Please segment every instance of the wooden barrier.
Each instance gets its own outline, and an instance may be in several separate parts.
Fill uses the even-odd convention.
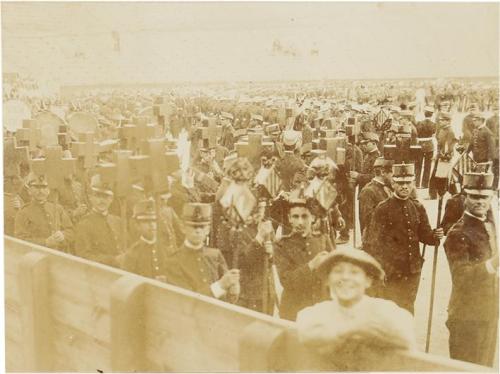
[[[336,370],[371,371],[489,371],[487,368],[416,352],[387,352],[365,347],[330,358],[320,356],[302,346],[297,339],[294,323],[274,318],[175,287],[5,236],[6,371],[127,372],[194,372],[332,371]]]

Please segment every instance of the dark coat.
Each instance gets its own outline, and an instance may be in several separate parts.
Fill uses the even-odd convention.
[[[15,218],[14,231],[15,237],[40,245],[46,246],[46,240],[56,229],[56,218],[59,222],[59,229],[63,232],[65,239],[56,249],[68,252],[71,250],[74,238],[74,232],[73,225],[70,218],[61,205],[55,205],[50,202],[46,202],[42,205],[33,201],[26,205],[18,211]]]
[[[423,265],[423,259],[420,253],[420,242],[430,245],[436,244],[425,209],[421,203],[413,199],[402,200],[393,196],[380,203],[376,208],[369,225],[363,236],[363,249],[374,256],[381,264],[386,274],[388,280],[395,279],[408,275],[420,273]]]
[[[161,276],[166,276],[166,270],[167,252],[164,245],[158,247],[155,243],[148,243],[141,239],[139,239],[125,253],[123,265],[124,270],[146,277],[152,278],[154,279]]]
[[[490,321],[498,319],[498,280],[495,274],[490,274],[487,270],[485,263],[494,253],[494,249],[490,245],[489,235],[483,222],[465,213],[460,220],[450,230],[444,245],[449,264],[452,277],[452,292],[449,304],[448,315],[448,320],[475,321]]]
[[[105,216],[96,212],[92,211],[84,216],[78,224],[75,231],[75,254],[81,257],[110,266],[119,267],[118,257],[121,253],[119,247],[119,239],[121,232],[121,222],[120,218],[109,214]]]
[[[374,176],[373,166],[377,158],[381,156],[380,152],[376,148],[374,151],[364,155],[362,163],[362,169],[361,173],[357,176],[357,182],[359,186],[359,191],[368,183],[369,183]]]
[[[388,198],[390,195],[381,183],[372,180],[362,189],[359,195],[359,216],[361,233],[367,227],[371,220],[371,218],[378,204]]]
[[[495,140],[493,133],[484,125],[473,132],[472,141],[470,145],[470,150],[472,154],[474,161],[479,162],[487,162],[497,158]]]
[[[228,271],[228,267],[224,258],[219,250],[214,248],[204,247],[199,250],[194,250],[182,245],[178,251],[168,258],[167,265],[167,282],[180,287],[208,296],[214,297],[211,289],[211,285],[218,280]]]
[[[330,251],[334,250],[334,246],[328,237],[323,234],[316,235],[312,234],[304,238],[296,234],[284,237],[277,243],[275,251],[275,259],[281,284],[283,288],[280,307],[280,317],[291,320],[295,320],[298,312],[304,308],[312,305],[327,298],[327,294],[321,278],[319,274],[310,270],[308,263],[311,260],[321,251]]]

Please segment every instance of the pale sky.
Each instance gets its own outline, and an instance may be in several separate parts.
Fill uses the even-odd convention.
[[[2,9],[3,55],[4,71],[24,71],[64,83],[89,83],[129,81],[250,80],[345,78],[360,79],[467,76],[498,76],[499,56],[498,16],[500,6],[496,3],[209,3],[4,3]],[[296,57],[271,55],[273,40],[296,51]],[[113,52],[112,30],[120,34],[120,53]],[[311,56],[310,49],[316,49],[319,55]]]

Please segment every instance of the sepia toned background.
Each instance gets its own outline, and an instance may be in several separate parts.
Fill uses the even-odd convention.
[[[30,74],[53,89],[59,84],[126,83],[144,82],[246,80],[373,79],[429,77],[481,77],[498,75],[498,4],[444,3],[316,3],[312,6],[304,3],[45,3],[4,3],[2,7],[3,49],[3,71]]]

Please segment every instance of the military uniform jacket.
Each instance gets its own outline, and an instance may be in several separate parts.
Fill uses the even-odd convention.
[[[105,215],[92,211],[83,217],[76,227],[75,252],[78,256],[107,265],[118,267],[117,256],[121,254],[119,247],[120,228],[121,222],[120,218],[109,214]]]
[[[328,237],[323,234],[311,234],[304,238],[300,235],[293,233],[291,235],[283,237],[277,244],[275,250],[275,259],[281,284],[283,288],[280,307],[280,317],[291,320],[295,320],[298,312],[306,307],[327,299],[328,297],[325,287],[319,274],[315,271],[310,270],[308,263],[311,260],[321,251],[330,251],[334,250],[334,246]]]
[[[363,249],[374,256],[381,264],[389,280],[412,274],[420,273],[424,261],[421,256],[419,243],[422,242],[428,245],[436,244],[425,209],[421,203],[411,198],[402,200],[393,195],[378,205],[374,212],[370,223],[363,236]]]
[[[424,120],[419,122],[418,122],[416,126],[418,138],[430,138],[434,136],[436,132],[436,124],[428,118]],[[422,152],[427,153],[433,151],[433,145],[432,140],[419,140],[419,143],[422,147]]]
[[[357,181],[360,190],[368,183],[369,183],[374,176],[373,166],[377,158],[381,156],[380,152],[376,148],[375,150],[365,155],[364,156],[362,164],[362,169],[361,173],[357,176]]]
[[[496,275],[488,272],[485,262],[494,254],[495,249],[490,245],[490,237],[484,222],[465,213],[460,220],[453,226],[448,235],[444,245],[449,264],[452,277],[452,291],[448,310],[449,320],[474,321],[492,321],[498,319],[498,279]]]
[[[486,127],[493,133],[497,149],[498,151],[499,143],[499,115],[497,114],[486,120]],[[497,155],[498,157],[498,153],[497,151]]]
[[[125,270],[145,277],[154,278],[161,276],[166,276],[166,270],[167,252],[164,245],[158,246],[154,243],[147,242],[143,239],[139,239],[128,249],[124,257],[123,268]]]
[[[16,215],[14,232],[16,237],[39,245],[46,246],[46,239],[56,231],[56,220],[59,220],[59,230],[63,232],[65,240],[58,245],[57,249],[67,252],[69,252],[73,243],[74,237],[73,225],[68,215],[60,205],[56,205],[50,202],[45,202],[43,205],[33,201],[24,206]]]
[[[491,161],[499,156],[496,153],[495,141],[493,133],[484,125],[477,129],[473,133],[472,142],[470,146],[474,161],[479,162],[484,162]]]
[[[183,244],[178,251],[168,258],[167,265],[167,282],[203,295],[214,297],[211,289],[211,285],[222,277],[228,270],[227,263],[219,250],[214,248],[204,247],[198,250],[187,247]]]
[[[390,192],[388,191],[388,187],[377,181],[373,180],[365,186],[361,191],[359,197],[359,204],[360,214],[359,216],[361,232],[363,232],[364,228],[367,227],[370,222],[375,209],[379,203],[390,197]]]

